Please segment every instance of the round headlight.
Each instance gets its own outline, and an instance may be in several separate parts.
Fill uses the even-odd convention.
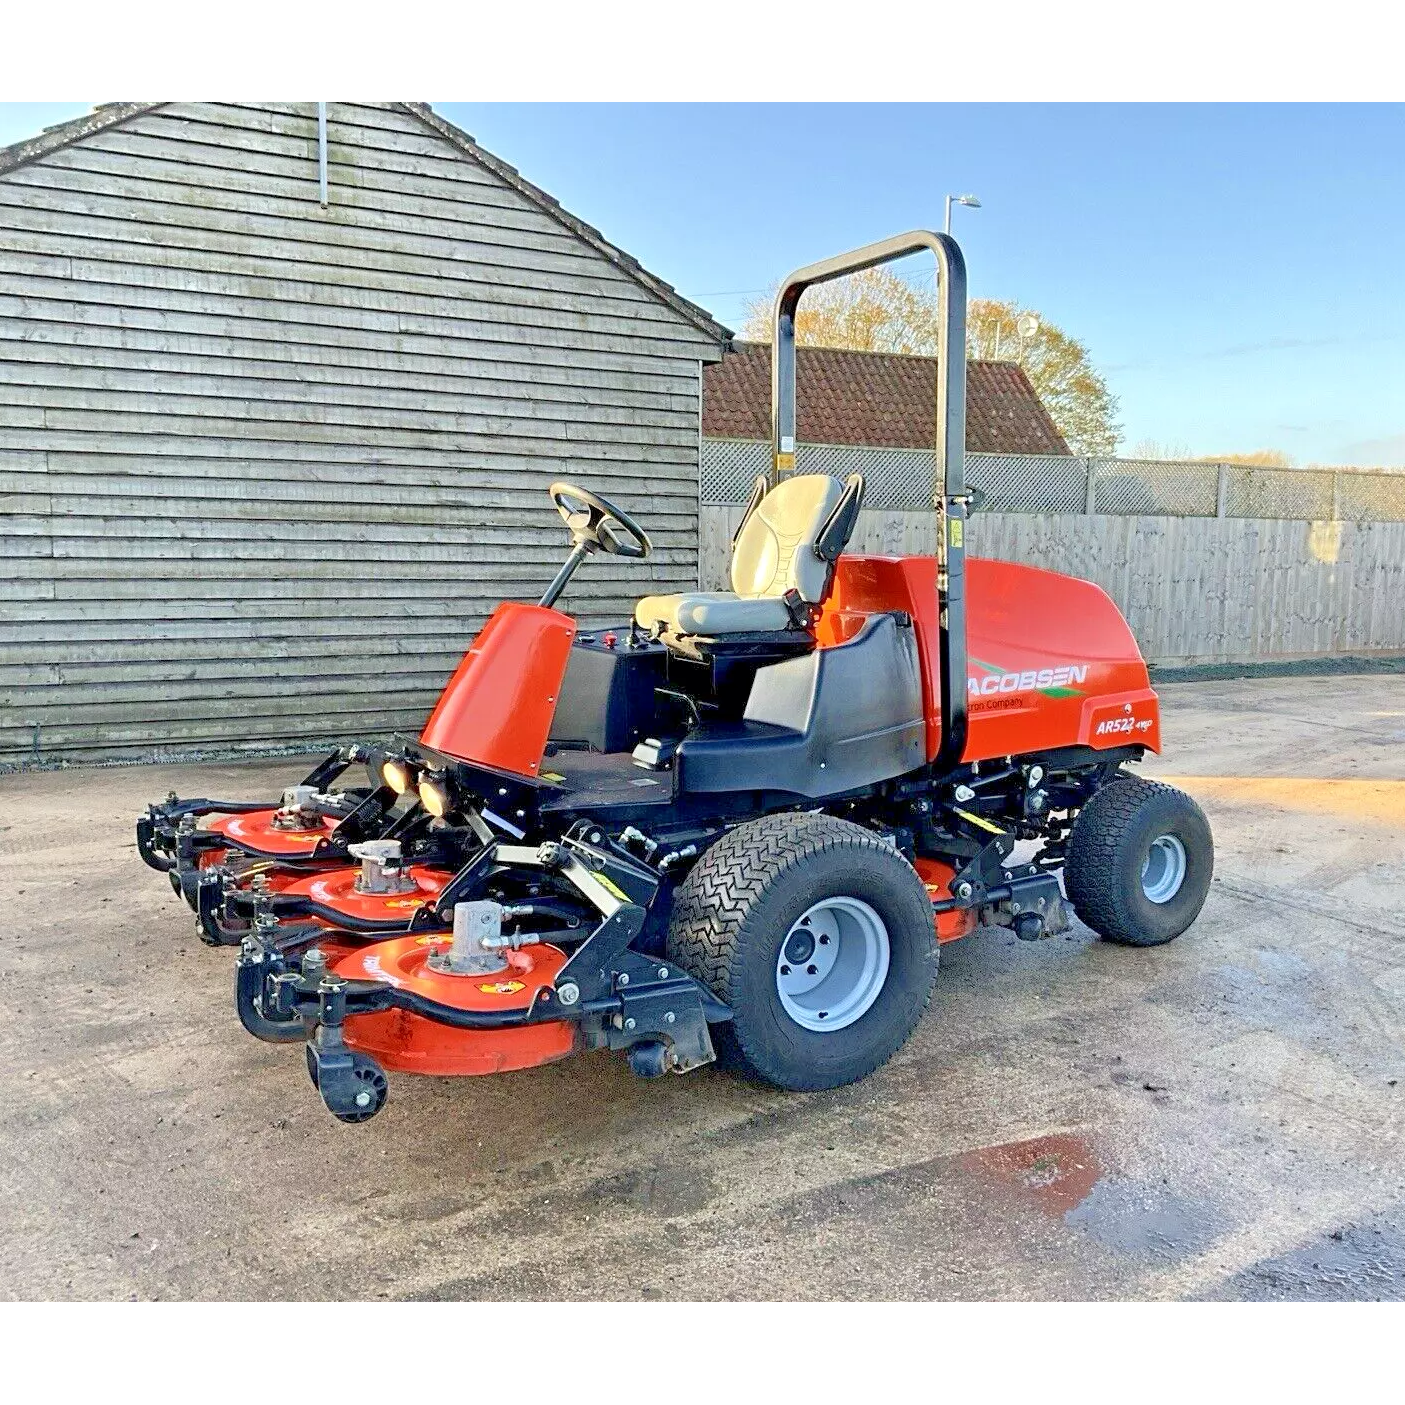
[[[400,758],[391,758],[382,763],[381,776],[383,783],[402,795],[413,787],[415,771],[408,762]]]
[[[447,780],[441,774],[434,776],[427,775],[421,778],[418,787],[418,793],[421,802],[429,813],[438,818],[443,818],[450,809],[451,799]]]

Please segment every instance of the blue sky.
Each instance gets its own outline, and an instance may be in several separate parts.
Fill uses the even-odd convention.
[[[1101,105],[767,106],[506,105],[435,103],[439,110],[728,325],[740,326],[746,298],[794,266],[918,224],[940,225],[945,192],[974,191],[984,208],[956,211],[955,232],[966,250],[973,295],[1019,298],[1085,341],[1120,400],[1125,444],[1148,438],[1206,453],[1279,447],[1305,462],[1405,465],[1405,106]],[[87,104],[0,104],[0,144],[86,109]]]

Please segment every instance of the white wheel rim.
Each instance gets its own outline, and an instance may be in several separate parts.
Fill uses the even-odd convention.
[[[792,925],[780,947],[776,965],[776,989],[785,1013],[804,1029],[822,1033],[844,1028],[860,1019],[875,1003],[885,984],[890,962],[890,945],[886,926],[876,911],[864,901],[849,897],[830,897],[812,906]]]
[[[1153,841],[1141,868],[1141,883],[1144,894],[1149,901],[1159,905],[1170,901],[1181,889],[1187,872],[1187,857],[1184,845],[1175,835],[1165,834]]]

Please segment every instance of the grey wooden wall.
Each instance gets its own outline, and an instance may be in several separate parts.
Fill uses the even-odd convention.
[[[1252,661],[1405,651],[1405,522],[1315,522],[1278,520],[977,513],[968,526],[970,554],[1022,562],[1097,582],[1111,595],[1126,616],[1148,661],[1162,665]],[[935,514],[915,511],[865,511],[850,549],[887,554],[931,554],[935,549]],[[743,508],[703,506],[701,573],[706,587],[725,587],[732,538]]]
[[[318,207],[315,105],[169,105],[0,174],[0,761],[29,755],[37,722],[44,758],[94,758],[415,729],[482,619],[499,597],[536,598],[565,552],[566,535],[544,492],[556,476],[591,485],[638,514],[659,547],[649,563],[588,562],[562,604],[590,618],[625,615],[637,595],[696,583],[700,363],[721,354],[715,341],[488,168],[466,157],[410,114],[377,106],[330,104],[330,206]]]

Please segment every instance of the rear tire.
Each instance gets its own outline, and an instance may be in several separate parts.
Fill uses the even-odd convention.
[[[822,814],[784,814],[751,821],[728,832],[703,855],[678,890],[667,940],[671,959],[711,989],[734,1010],[733,1021],[714,1031],[720,1054],[765,1081],[788,1090],[827,1090],[861,1079],[887,1062],[909,1038],[930,999],[939,961],[931,901],[918,874],[894,849],[860,826]],[[792,966],[787,955],[793,943],[804,946],[810,932],[821,933],[825,952],[813,949]]]
[[[1213,837],[1203,812],[1191,797],[1170,786],[1125,775],[1099,790],[1079,812],[1071,832],[1065,871],[1066,890],[1079,919],[1105,939],[1120,944],[1145,947],[1167,943],[1185,931],[1198,917],[1210,888],[1214,862]]]

